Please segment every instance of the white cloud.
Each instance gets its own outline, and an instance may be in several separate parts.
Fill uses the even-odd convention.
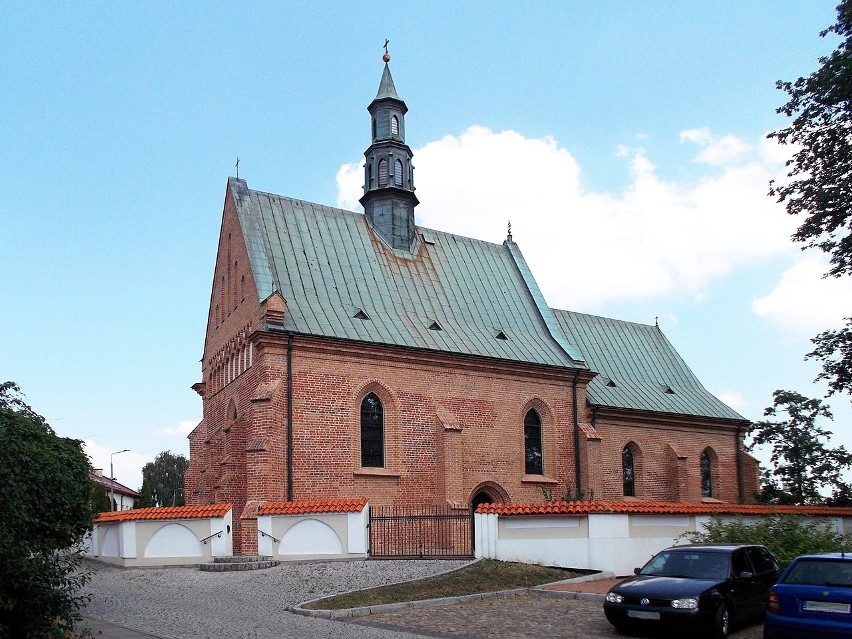
[[[728,391],[717,394],[720,400],[735,410],[741,412],[746,408],[748,404],[741,393],[733,391]]]
[[[827,260],[822,254],[810,253],[783,272],[776,287],[765,296],[753,299],[752,304],[753,312],[783,330],[807,336],[812,336],[823,330],[841,327],[844,318],[852,314],[852,280],[848,278],[822,278],[823,274],[829,269]]]
[[[449,135],[415,150],[416,184],[421,202],[416,211],[418,225],[501,243],[511,219],[514,240],[519,244],[551,306],[593,311],[611,300],[636,300],[683,293],[702,300],[708,283],[730,274],[737,267],[795,251],[789,240],[796,223],[766,193],[769,180],[783,172],[783,154],[774,154],[765,139],[753,146],[730,136],[717,137],[705,130],[686,131],[683,138],[701,144],[704,161],[716,163],[712,173],[691,184],[661,180],[644,149],[622,146],[615,150],[631,176],[630,184],[620,193],[584,191],[581,168],[572,154],[551,137],[528,138],[515,131],[496,132],[474,125],[458,136]],[[339,206],[360,211],[357,202],[362,193],[363,171],[361,164],[344,165],[337,174]]]
[[[154,435],[157,435],[173,437],[186,437],[197,426],[198,422],[190,420],[184,420],[179,422],[176,427],[165,427],[154,432]]]
[[[726,165],[740,160],[749,155],[752,150],[751,146],[733,135],[715,136],[706,128],[690,129],[682,131],[680,135],[680,142],[688,141],[698,144],[702,150],[693,158],[694,162],[718,166]]]
[[[358,200],[363,193],[364,176],[362,163],[343,164],[338,171],[336,176],[336,180],[338,189],[337,204],[338,208],[351,211],[361,211],[362,208]]]

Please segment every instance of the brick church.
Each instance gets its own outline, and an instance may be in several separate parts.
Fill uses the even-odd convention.
[[[185,489],[187,504],[234,503],[235,551],[256,551],[256,512],[263,501],[365,497],[375,505],[447,505],[460,509],[491,502],[539,501],[568,495],[614,500],[749,502],[757,490],[758,464],[742,447],[747,420],[706,391],[658,327],[549,308],[511,232],[501,245],[416,226],[413,154],[405,140],[407,104],[397,94],[386,57],[378,92],[369,106],[371,139],[365,152],[363,214],[250,189],[244,179],[228,179],[202,361],[202,381],[192,387],[203,397],[203,419],[190,435],[190,460]]]

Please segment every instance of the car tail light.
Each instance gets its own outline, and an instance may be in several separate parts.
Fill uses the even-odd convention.
[[[776,591],[772,590],[769,593],[767,608],[768,611],[777,614],[781,614],[781,608],[778,595]]]

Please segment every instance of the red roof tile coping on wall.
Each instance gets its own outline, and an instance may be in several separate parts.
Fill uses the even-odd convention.
[[[754,505],[711,503],[655,502],[629,501],[576,501],[574,502],[557,502],[482,504],[475,511],[480,514],[495,514],[507,516],[586,515],[592,513],[658,514],[673,515],[712,515],[716,514],[751,515],[789,514],[813,516],[852,517],[852,507],[804,506]]]
[[[94,519],[94,523],[109,523],[129,521],[153,520],[190,519],[216,518],[225,516],[232,507],[230,503],[198,506],[163,507],[138,509],[108,512],[102,512]]]
[[[366,498],[358,499],[342,499],[306,501],[278,502],[265,502],[258,511],[258,515],[293,515],[327,513],[344,513],[359,512],[363,510],[368,502]]]

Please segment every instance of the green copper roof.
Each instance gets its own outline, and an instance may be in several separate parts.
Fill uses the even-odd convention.
[[[288,302],[283,331],[562,367],[586,368],[577,351],[560,332],[532,277],[530,283],[522,273],[527,268],[517,246],[500,245],[418,227],[412,253],[391,250],[372,233],[364,215],[249,189],[244,180],[230,178],[229,183],[261,300],[278,290]]]
[[[554,314],[567,339],[583,353],[590,368],[599,374],[587,385],[589,405],[741,421],[747,420],[706,390],[658,327],[554,309]]]
[[[388,98],[393,99],[400,100],[400,99],[396,91],[389,67],[387,63],[385,63],[378,91],[375,100],[388,99]]]

